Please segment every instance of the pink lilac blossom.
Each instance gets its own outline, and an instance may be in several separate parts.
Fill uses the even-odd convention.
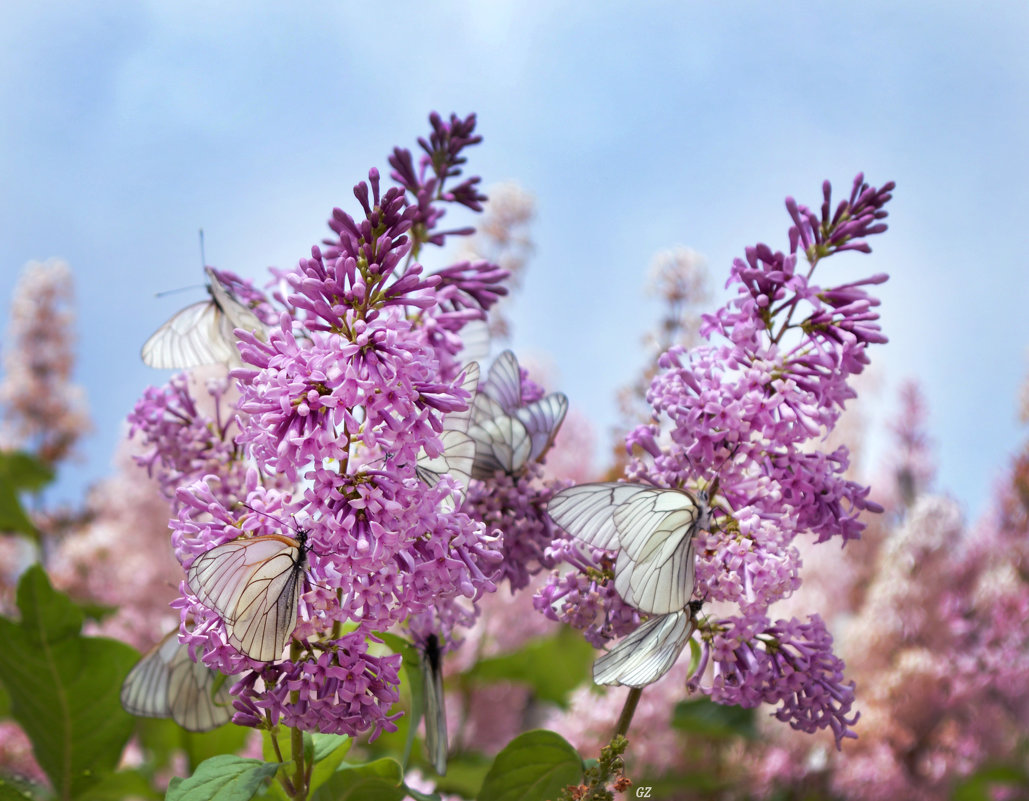
[[[516,183],[508,182],[491,187],[483,216],[475,235],[465,241],[464,248],[470,259],[485,259],[505,270],[509,276],[505,287],[512,293],[520,289],[528,260],[534,249],[534,244],[528,228],[535,214],[535,203],[533,197]],[[489,332],[495,340],[508,340],[511,335],[511,325],[508,317],[510,296],[492,308],[489,317]]]
[[[0,410],[3,414],[3,425],[0,429],[0,449],[28,449],[44,464],[52,466],[68,457],[78,440],[90,427],[84,391],[72,382],[73,353],[72,348],[72,276],[68,264],[62,260],[52,259],[46,262],[28,262],[14,290],[4,357],[4,375],[0,385]]]
[[[168,545],[168,503],[157,482],[140,471],[134,460],[137,450],[125,439],[115,458],[116,473],[90,489],[84,523],[63,537],[48,568],[54,585],[76,600],[98,603],[116,609],[99,624],[87,627],[87,633],[98,633],[125,641],[142,651],[148,648],[176,624],[176,617],[168,605],[176,597],[181,570]]]
[[[369,652],[376,633],[404,625],[417,643],[432,632],[451,643],[475,620],[478,600],[495,589],[502,554],[500,535],[462,510],[442,511],[439,502],[456,488],[449,477],[430,489],[414,476],[419,453],[439,453],[444,415],[467,409],[471,397],[453,381],[458,369],[453,338],[468,320],[481,318],[503,292],[504,270],[484,262],[462,263],[428,275],[415,259],[424,244],[441,245],[448,236],[468,232],[436,230],[448,202],[479,210],[483,197],[476,192],[477,177],[449,185],[460,174],[464,148],[478,142],[474,118],[445,120],[433,114],[431,137],[419,141],[425,153],[417,169],[409,152],[396,149],[390,160],[399,187],[384,188],[376,170],[354,190],[362,212],[355,218],[336,208],[329,223],[335,236],[289,271],[277,271],[279,290],[269,302],[256,293],[248,302],[269,307],[261,314],[271,325],[265,336],[237,331],[243,366],[230,374],[239,397],[228,414],[216,389],[213,417],[200,412],[183,377],[147,394],[130,419],[152,451],[147,461],[174,502],[172,546],[184,569],[212,548],[243,537],[303,534],[306,557],[301,598],[288,658],[272,664],[256,661],[228,644],[226,622],[196,599],[184,581],[174,607],[180,611],[180,639],[203,650],[204,663],[228,675],[243,674],[233,688],[236,723],[257,726],[282,724],[307,730],[353,734],[394,729],[400,657]]]
[[[697,537],[696,596],[737,606],[740,614],[706,622],[700,629],[703,661],[692,686],[721,703],[753,706],[763,702],[777,705],[776,716],[802,731],[831,728],[837,743],[853,735],[853,685],[844,681],[841,661],[832,654],[832,638],[820,619],[770,621],[768,607],[799,588],[799,553],[792,542],[802,534],[823,542],[835,537],[844,542],[860,537],[863,512],[883,509],[868,498],[870,489],[848,478],[848,449],[820,450],[819,441],[834,428],[846,402],[856,396],[850,382],[868,363],[867,346],[886,341],[877,325],[877,300],[863,288],[887,280],[884,274],[825,288],[814,283],[814,271],[826,257],[843,250],[870,251],[865,237],[884,231],[885,208],[894,184],[873,189],[858,175],[850,195],[831,212],[829,183],[825,182],[820,216],[788,197],[786,204],[792,220],[787,254],[762,244],[746,249],[745,258],[734,261],[727,286],[738,286],[736,297],[712,315],[705,315],[700,334],[709,339],[720,334],[725,343],[699,346],[689,351],[675,345],[662,355],[646,398],[653,408],[653,422],[637,427],[625,440],[634,455],[626,470],[628,479],[669,487],[691,486],[709,491],[714,514],[712,530]]]
[[[851,674],[862,688],[862,738],[841,753],[832,755],[816,770],[778,770],[783,761],[772,752],[751,753],[760,765],[752,780],[754,789],[766,795],[788,788],[809,788],[853,801],[891,797],[936,801],[950,798],[956,780],[1015,751],[1029,719],[1029,658],[1029,636],[1023,623],[1029,611],[1029,586],[1019,568],[1026,556],[1027,512],[1015,488],[1025,472],[1017,462],[1010,483],[999,488],[993,508],[973,530],[966,531],[958,505],[950,499],[921,494],[878,550],[864,555],[875,564],[870,579],[852,611],[852,621],[844,627],[841,646]],[[786,749],[801,766],[809,762],[810,744],[769,731],[775,752]],[[910,440],[897,426],[894,434],[903,441]]]

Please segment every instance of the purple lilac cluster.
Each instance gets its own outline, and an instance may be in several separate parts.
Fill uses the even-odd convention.
[[[234,408],[237,393],[223,375],[203,381],[204,395],[195,398],[195,381],[185,374],[177,374],[163,387],[148,387],[128,417],[130,437],[141,436],[143,452],[135,459],[157,482],[163,494],[173,500],[179,488],[214,473],[218,476],[217,485],[226,492],[221,496],[225,502],[231,502],[246,483],[247,468],[242,447],[234,441],[240,429]]]
[[[803,534],[822,542],[836,536],[845,542],[861,535],[861,512],[882,510],[868,498],[870,489],[845,477],[849,457],[845,446],[825,453],[818,444],[834,428],[846,401],[856,395],[848,381],[868,364],[867,346],[886,341],[877,324],[877,300],[863,289],[887,280],[885,274],[829,287],[814,283],[814,270],[824,258],[845,250],[870,251],[866,237],[883,232],[893,183],[871,188],[859,174],[848,197],[832,210],[830,185],[825,182],[820,215],[788,198],[786,205],[792,219],[788,253],[774,252],[764,244],[747,249],[745,259],[735,259],[727,286],[737,285],[737,296],[714,314],[705,316],[702,334],[724,336],[726,343],[666,352],[648,395],[656,421],[631,433],[626,442],[646,454],[629,465],[630,477],[669,487],[700,480],[712,489],[716,525],[697,543],[697,596],[736,604],[741,614],[709,622],[702,634],[702,662],[710,665],[714,683],[702,690],[721,703],[753,706],[760,701],[779,705],[775,716],[804,731],[831,727],[838,742],[851,735],[853,686],[844,683],[841,661],[832,654],[832,639],[819,617],[770,623],[767,608],[799,587],[799,555],[792,541]]]
[[[435,115],[418,169],[410,153],[397,149],[390,160],[398,186],[384,188],[376,170],[354,189],[362,211],[356,218],[336,208],[329,223],[335,236],[289,271],[276,271],[279,287],[272,302],[256,294],[242,296],[270,324],[268,332],[237,334],[244,367],[231,372],[238,395],[234,418],[209,420],[198,412],[182,376],[162,390],[149,390],[133,412],[132,423],[154,450],[149,459],[175,503],[172,540],[176,555],[186,570],[200,554],[245,535],[306,536],[305,584],[288,658],[271,664],[254,661],[227,643],[225,622],[193,596],[184,581],[179,601],[182,639],[202,650],[204,663],[228,675],[243,674],[233,688],[237,722],[351,734],[395,729],[389,709],[397,698],[400,656],[368,653],[376,633],[407,624],[417,640],[432,631],[448,641],[454,628],[474,622],[476,600],[493,589],[501,556],[500,539],[463,511],[442,512],[440,502],[457,487],[448,476],[431,489],[415,477],[418,454],[439,452],[444,415],[467,409],[471,397],[455,383],[460,327],[485,313],[503,292],[504,270],[484,262],[462,263],[428,275],[414,258],[421,246],[467,230],[436,231],[447,202],[481,209],[476,177],[451,187],[446,182],[460,175],[464,147],[477,143],[474,116],[446,121]]]
[[[848,381],[868,364],[867,346],[886,341],[877,324],[876,300],[864,288],[887,280],[885,274],[828,287],[815,283],[814,270],[824,258],[845,250],[869,251],[866,237],[883,232],[893,182],[874,189],[858,175],[849,197],[832,209],[830,184],[824,183],[820,215],[788,198],[785,204],[792,219],[787,254],[759,244],[734,261],[727,286],[737,286],[736,297],[702,322],[701,333],[709,342],[717,333],[725,342],[687,349],[674,345],[659,358],[659,370],[647,394],[654,420],[633,430],[625,440],[632,457],[625,473],[630,480],[668,487],[707,489],[715,518],[710,531],[697,534],[696,598],[733,604],[740,614],[720,619],[710,615],[701,629],[703,663],[715,680],[711,686],[694,685],[720,703],[753,706],[760,702],[779,704],[775,715],[799,729],[831,728],[839,741],[851,733],[853,688],[843,682],[842,663],[832,654],[832,640],[820,619],[770,622],[768,606],[792,594],[800,584],[796,536],[811,535],[820,543],[836,536],[845,542],[861,535],[863,511],[882,511],[868,496],[870,489],[845,477],[849,456],[844,446],[828,452],[818,448],[855,392]],[[540,597],[560,596],[563,579],[555,576]],[[591,618],[567,611],[566,619]]]
[[[628,634],[640,624],[640,613],[624,602],[615,589],[613,579],[614,561],[609,553],[600,549],[592,549],[589,560],[574,543],[564,538],[556,538],[547,549],[546,555],[550,564],[566,563],[574,569],[561,574],[556,571],[550,579],[533,597],[534,608],[550,620],[567,624],[582,631],[587,641],[597,648],[602,648],[611,640]]]

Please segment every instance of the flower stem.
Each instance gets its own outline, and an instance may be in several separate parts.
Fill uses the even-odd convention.
[[[624,705],[616,726],[613,736],[621,735],[626,736],[634,714],[643,690],[643,688],[639,688],[633,687],[628,694]]]

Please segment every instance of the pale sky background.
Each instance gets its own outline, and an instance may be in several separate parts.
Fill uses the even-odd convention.
[[[915,376],[926,391],[941,470],[938,484],[976,513],[1027,433],[1017,420],[1018,393],[1027,368],[1029,290],[1024,253],[1029,177],[1027,106],[1029,4],[1009,3],[883,2],[473,2],[20,2],[0,6],[0,330],[6,331],[10,290],[24,262],[56,256],[69,260],[77,278],[79,381],[85,385],[96,424],[81,462],[65,471],[57,495],[72,498],[107,472],[123,419],[146,385],[167,379],[139,362],[139,346],[162,321],[202,292],[154,299],[155,292],[198,282],[197,228],[206,229],[208,263],[264,281],[266,265],[291,266],[322,238],[332,206],[355,207],[351,189],[398,144],[413,148],[431,110],[478,113],[484,143],[470,152],[469,170],[491,184],[514,179],[537,198],[536,254],[513,314],[516,352],[550,356],[562,388],[603,434],[616,418],[615,391],[642,367],[640,340],[658,308],[641,290],[654,253],[681,243],[704,253],[719,293],[732,259],[757,240],[785,248],[786,194],[814,206],[823,177],[844,193],[859,170],[874,184],[897,181],[888,234],[873,239],[874,254],[828,261],[841,282],[884,270],[893,277],[880,291],[887,344],[871,353],[882,383],[880,408],[894,406],[898,381]]]

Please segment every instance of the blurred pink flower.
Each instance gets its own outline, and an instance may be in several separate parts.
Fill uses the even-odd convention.
[[[46,262],[28,262],[14,290],[4,356],[4,374],[0,386],[0,409],[3,413],[3,424],[0,428],[0,449],[24,449],[30,451],[45,464],[52,466],[69,455],[77,441],[90,427],[84,391],[72,382],[73,363],[72,332],[73,313],[71,309],[73,285],[71,272],[67,262],[52,259]]]

